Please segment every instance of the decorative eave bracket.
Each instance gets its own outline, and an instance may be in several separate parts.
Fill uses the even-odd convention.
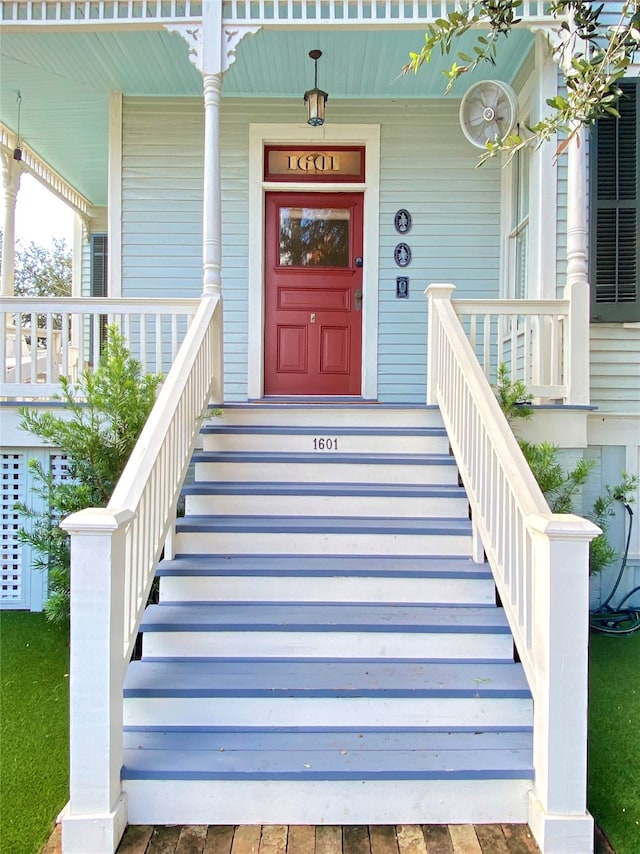
[[[171,24],[165,25],[166,31],[178,33],[187,43],[189,59],[196,68],[203,74],[216,74],[226,72],[235,60],[237,47],[245,36],[257,33],[261,29],[261,25],[232,25],[222,26],[218,31],[221,35],[219,41],[216,35],[215,28],[207,26],[204,20],[201,26],[194,26],[190,24]],[[213,43],[208,43],[211,36]]]

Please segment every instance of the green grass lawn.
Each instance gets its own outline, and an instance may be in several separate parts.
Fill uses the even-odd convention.
[[[0,853],[5,854],[36,854],[46,841],[52,829],[57,815],[68,799],[68,634],[46,622],[43,614],[4,611],[0,615]]]
[[[588,792],[589,808],[598,823],[607,835],[618,854],[638,854],[640,850],[640,632],[628,637],[609,637],[591,634],[590,664],[589,763],[589,783]]]

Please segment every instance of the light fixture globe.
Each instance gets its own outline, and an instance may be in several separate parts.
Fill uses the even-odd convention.
[[[329,94],[318,88],[317,81],[317,61],[322,55],[321,50],[313,50],[309,52],[310,58],[314,60],[315,65],[314,88],[304,93],[304,100],[307,106],[307,121],[309,125],[316,127],[323,126],[325,119],[325,106]]]

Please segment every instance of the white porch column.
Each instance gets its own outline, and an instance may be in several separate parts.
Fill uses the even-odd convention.
[[[220,157],[220,108],[222,84],[222,73],[208,74],[204,73],[205,134],[204,139],[203,242],[203,294],[221,294],[221,263],[222,255]]]
[[[224,29],[221,2],[204,2],[202,10],[202,26],[195,28],[190,25],[166,25],[167,30],[180,34],[188,44],[190,59],[203,76],[205,118],[204,151],[203,228],[203,294],[222,294],[221,271],[222,249],[220,163],[220,110],[223,75],[235,59],[235,52],[240,41],[247,35],[258,31],[260,26],[242,25]]]
[[[582,129],[569,146],[567,156],[567,279],[564,297],[570,300],[568,355],[570,374],[567,402],[571,404],[590,404],[589,339],[590,307],[590,288],[588,276],[587,228],[586,158],[584,133]]]
[[[1,154],[2,158],[2,165],[3,187],[5,199],[5,212],[3,228],[2,267],[1,273],[0,294],[4,296],[14,296],[15,250],[15,210],[21,175],[23,170],[20,162],[15,160],[10,152],[3,150]]]
[[[567,268],[565,296],[570,302],[567,357],[569,368],[569,379],[567,393],[567,404],[590,404],[590,362],[589,355],[590,291],[588,275],[586,151],[584,130],[578,127],[576,135],[567,148]],[[573,55],[578,46],[585,48],[574,32],[573,21],[570,21],[570,31],[561,33],[565,46],[561,55],[565,75],[570,74]]]

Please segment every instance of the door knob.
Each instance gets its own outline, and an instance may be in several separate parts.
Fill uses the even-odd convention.
[[[358,269],[363,267],[363,257],[359,256],[355,258],[355,265]]]

